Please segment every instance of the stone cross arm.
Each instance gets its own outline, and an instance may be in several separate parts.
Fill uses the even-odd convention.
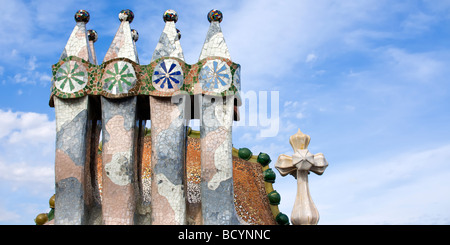
[[[295,225],[299,225],[308,224],[313,225],[318,223],[319,215],[316,207],[310,196],[308,182],[308,175],[310,171],[322,176],[328,164],[328,163],[322,153],[312,154],[307,148],[310,141],[310,137],[302,133],[299,128],[298,132],[290,137],[290,143],[295,153],[291,156],[283,154],[280,155],[275,165],[276,168],[283,177],[289,174],[293,175],[297,180],[297,194],[291,216],[291,222]]]

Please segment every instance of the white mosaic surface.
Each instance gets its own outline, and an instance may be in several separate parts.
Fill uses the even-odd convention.
[[[233,78],[233,83],[239,92],[241,89],[241,77],[240,79],[241,73],[241,67],[239,66],[236,70],[234,75]]]
[[[86,27],[86,23],[82,22],[77,22],[77,23],[72,32],[67,43],[63,52],[60,58],[60,60],[70,56],[76,56],[90,62],[90,63],[94,63],[89,46],[89,44]]]
[[[88,97],[87,96],[77,99],[67,100],[61,99],[57,97],[54,98],[55,110],[56,127],[56,131],[59,132],[64,124],[65,124],[73,120],[73,118],[77,115],[82,111],[87,109],[88,101]]]
[[[152,57],[151,61],[155,60],[162,57],[175,57],[184,60],[184,56],[183,51],[180,43],[174,21],[167,21],[164,28]]]
[[[184,184],[176,185],[171,182],[164,174],[156,174],[156,183],[165,183],[163,184],[158,184],[158,193],[166,198],[169,203],[170,207],[174,212],[176,224],[185,224],[186,212],[185,198],[184,191]]]
[[[217,56],[229,59],[231,59],[231,57],[222,32],[219,22],[215,21],[212,21],[210,27],[208,31],[207,36],[205,41],[200,55],[199,60],[201,60],[205,58],[213,56]]]
[[[127,58],[139,64],[139,61],[136,50],[134,41],[133,40],[130,25],[128,21],[122,21],[108,50],[105,56],[104,61],[105,62],[112,59],[120,57],[121,58]]]
[[[228,179],[232,178],[232,163],[230,164],[231,160],[229,156],[229,155],[233,154],[230,151],[231,146],[231,142],[229,141],[224,141],[216,150],[214,154],[214,164],[217,170],[217,172],[216,173],[208,183],[208,188],[212,190],[216,190],[219,187],[220,183]]]

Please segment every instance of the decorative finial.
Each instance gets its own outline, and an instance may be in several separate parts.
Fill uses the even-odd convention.
[[[55,208],[55,193],[49,200],[49,204],[50,208]]]
[[[178,38],[179,41],[181,38],[181,33],[179,29],[176,29]]]
[[[122,21],[128,21],[130,23],[132,22],[134,18],[134,14],[131,10],[127,9],[123,10],[119,13],[119,20]]]
[[[42,213],[38,215],[37,216],[35,219],[36,226],[37,225],[43,225],[48,221],[48,217],[47,213]]]
[[[170,21],[174,21],[176,23],[178,20],[178,13],[177,15],[176,11],[170,9],[165,11],[163,16],[164,22]]]
[[[213,9],[208,13],[207,17],[209,22],[216,21],[221,22],[223,18],[223,15],[221,11],[214,9]]]
[[[81,22],[88,23],[90,19],[90,14],[85,10],[80,10],[76,12],[74,17],[76,22]]]
[[[310,136],[303,133],[298,128],[298,132],[295,134],[291,136],[289,141],[294,151],[297,149],[305,149],[308,147],[310,140]]]
[[[91,29],[87,31],[88,35],[89,42],[90,41],[96,42],[98,39],[98,33],[94,30]]]
[[[139,38],[139,34],[135,29],[131,29],[131,33],[133,41],[136,42],[137,42]]]
[[[310,141],[310,136],[303,134],[299,129],[297,133],[291,136],[289,141],[294,150],[294,154],[290,156],[282,154],[278,157],[275,167],[283,177],[289,174],[293,175],[297,180],[297,193],[292,212],[291,217],[292,224],[297,225],[314,225],[318,223],[319,217],[318,211],[312,199],[309,191],[308,178],[309,173],[313,172],[319,175],[323,174],[328,165],[328,163],[322,153],[312,154],[307,148]]]

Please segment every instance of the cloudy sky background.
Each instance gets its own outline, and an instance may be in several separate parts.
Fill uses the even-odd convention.
[[[106,1],[0,1],[5,10],[0,17],[0,192],[0,224],[33,224],[37,214],[49,211],[48,200],[54,193],[54,165],[55,131],[54,110],[48,106],[52,65],[58,61],[75,23],[73,16],[78,9],[87,9],[92,17],[86,28],[98,31],[99,39],[95,44],[98,60],[102,61],[120,23],[117,16],[122,9],[131,9],[136,15],[131,26],[141,34],[137,46],[141,64],[148,65],[164,25],[162,15],[167,8],[177,10],[179,17],[177,27],[182,33],[181,43],[187,64],[197,62],[209,25],[205,15],[213,8],[221,10],[225,16],[221,24],[233,61],[241,65],[242,92],[246,95],[258,94],[258,101],[266,102],[261,95],[268,94],[267,106],[279,96],[278,106],[270,110],[268,122],[248,107],[240,109],[247,122],[233,128],[233,143],[235,148],[248,147],[255,154],[266,152],[272,157],[272,167],[280,154],[293,155],[288,138],[299,129],[312,137],[309,149],[312,153],[323,152],[330,165],[322,176],[310,175],[310,192],[321,216],[319,224],[450,224],[450,47],[450,1],[413,0],[403,1],[376,0],[262,1],[123,1],[117,4]],[[292,176],[282,177],[278,175],[274,187],[281,195],[280,211],[290,216],[296,193],[296,181]],[[270,129],[277,121],[279,126]]]

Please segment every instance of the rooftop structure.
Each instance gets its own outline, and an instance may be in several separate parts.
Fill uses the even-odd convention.
[[[232,61],[220,25],[224,15],[218,10],[211,10],[207,16],[210,25],[197,64],[186,64],[180,42],[181,35],[175,25],[179,18],[175,10],[168,10],[163,14],[164,28],[148,65],[140,65],[136,45],[140,35],[130,27],[134,17],[132,10],[122,10],[119,14],[120,25],[102,62],[98,66],[94,43],[99,37],[98,32],[85,28],[91,17],[87,11],[81,10],[74,15],[76,23],[58,63],[53,66],[52,88],[49,105],[55,108],[56,126],[55,181],[55,196],[51,200],[51,212],[37,217],[36,223],[81,225],[86,224],[149,224],[158,225],[213,224],[220,225],[243,224],[289,224],[287,216],[279,211],[277,206],[281,197],[273,188],[275,174],[269,166],[271,159],[265,152],[254,156],[247,148],[235,149],[232,144],[232,122],[239,119],[240,95],[240,65]],[[282,175],[292,174],[298,181],[299,194],[293,212],[293,224],[318,223],[318,213],[309,195],[307,177],[310,171],[321,174],[328,164],[322,154],[313,155],[306,149],[305,136],[300,131],[289,140],[294,149],[294,156],[281,155],[275,165]],[[200,131],[191,130],[187,125],[190,119],[200,119]],[[151,129],[145,129],[146,120],[151,120]]]

